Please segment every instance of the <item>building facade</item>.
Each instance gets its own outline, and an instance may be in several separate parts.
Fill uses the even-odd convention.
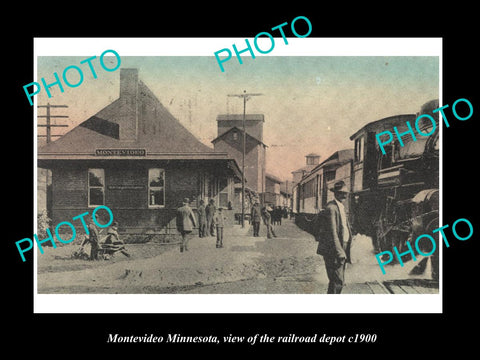
[[[245,203],[247,210],[252,202],[257,199],[262,201],[262,195],[265,191],[266,181],[266,150],[267,146],[263,143],[263,130],[264,116],[261,114],[246,114],[245,119],[245,171],[244,169],[246,194]],[[217,137],[212,141],[215,151],[225,153],[230,157],[235,160],[239,167],[242,168],[243,154],[243,114],[217,115]],[[234,203],[237,208],[241,208],[241,183],[235,186],[235,198]]]
[[[266,173],[266,186],[263,198],[263,203],[268,204],[274,206],[283,206],[281,195],[281,185],[282,181],[277,177],[271,174]]]
[[[294,212],[299,213],[315,214],[325,207],[328,202],[334,199],[334,194],[330,190],[337,181],[344,181],[348,189],[352,190],[353,183],[352,179],[353,173],[352,169],[354,149],[343,149],[335,152],[325,160],[311,169],[295,187],[293,196],[294,200]],[[347,203],[351,200],[346,199]]]
[[[51,197],[48,202],[53,225],[63,221],[70,221],[73,217],[102,205],[108,206],[119,224],[120,233],[154,233],[165,234],[176,233],[175,213],[184,198],[188,197],[194,210],[200,200],[214,199],[218,206],[231,207],[234,194],[234,183],[240,181],[241,173],[236,161],[223,152],[217,152],[202,143],[175,118],[170,113],[139,78],[137,69],[120,69],[120,93],[119,98],[57,140],[38,148],[38,167],[51,170]]]

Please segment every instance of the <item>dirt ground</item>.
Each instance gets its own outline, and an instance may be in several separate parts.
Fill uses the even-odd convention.
[[[168,244],[152,241],[140,244],[126,244],[130,257],[117,253],[112,259],[95,261],[71,258],[71,254],[78,249],[79,244],[71,244],[56,248],[46,248],[44,255],[38,254],[37,290],[39,294],[57,293],[66,294],[95,293],[111,294],[220,293],[325,293],[328,281],[322,257],[316,254],[317,244],[311,235],[301,230],[291,221],[286,221],[276,228],[278,238],[269,239],[265,238],[265,229],[261,228],[260,237],[253,237],[248,226],[244,229],[235,226],[225,232],[224,247],[216,250],[214,237],[200,238],[192,236],[189,245],[189,251],[181,253],[178,244]],[[347,282],[346,293],[373,293],[371,287],[367,286],[367,282],[382,282],[388,280],[409,278],[408,272],[411,266],[388,268],[388,275],[382,275],[371,249],[371,240],[365,236],[359,235],[354,238],[352,249],[353,264],[348,266],[346,274]]]
[[[72,258],[72,254],[81,247],[79,243],[71,244],[58,247],[54,250],[52,247],[44,248],[44,254],[37,253],[38,259],[37,274],[52,272],[60,272],[82,270],[103,267],[110,264],[137,259],[146,259],[157,256],[177,246],[175,243],[171,244],[148,242],[150,243],[131,244],[127,244],[126,247],[131,257],[129,258],[119,253],[107,260],[92,261],[83,259],[78,259]],[[84,249],[89,256],[90,248],[87,244]]]

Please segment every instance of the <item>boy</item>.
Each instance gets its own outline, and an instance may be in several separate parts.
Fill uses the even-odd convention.
[[[223,208],[219,207],[216,212],[214,217],[214,221],[216,225],[217,233],[216,249],[217,248],[222,248],[223,246],[223,231],[224,225],[226,218],[223,212]]]
[[[112,256],[115,252],[119,251],[124,255],[127,257],[130,257],[130,255],[126,250],[124,242],[119,238],[118,231],[118,222],[114,221],[107,231],[107,238],[106,238],[104,243],[110,251],[110,252]]]

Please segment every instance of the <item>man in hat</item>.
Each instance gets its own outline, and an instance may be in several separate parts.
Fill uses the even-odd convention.
[[[343,202],[347,198],[349,191],[347,187],[343,181],[337,181],[330,190],[334,193],[334,199],[327,204],[323,216],[323,220],[319,223],[322,228],[318,232],[318,241],[317,254],[323,256],[329,281],[327,294],[340,294],[345,283],[344,279],[346,262],[350,262],[350,248],[352,237],[351,229],[346,214]]]
[[[262,212],[262,214],[263,220],[267,230],[267,238],[277,237],[276,236],[272,222],[272,217],[271,213],[273,209],[269,206],[267,207],[263,207]]]
[[[113,222],[107,231],[107,236],[105,240],[105,244],[113,244],[111,245],[117,244],[120,242],[118,234],[118,223],[117,221],[113,221]]]
[[[199,237],[201,238],[206,236],[206,231],[205,233],[206,227],[206,209],[204,204],[204,200],[200,200],[198,208],[197,208],[199,228],[198,233]]]
[[[177,224],[177,229],[181,234],[182,238],[182,242],[180,246],[180,252],[183,252],[184,248],[188,252],[188,236],[193,230],[196,225],[195,217],[192,210],[189,205],[189,199],[185,198],[183,201],[183,206],[177,209],[177,218],[176,216]]]
[[[214,215],[214,220],[216,227],[217,235],[216,248],[222,248],[223,246],[223,230],[226,218],[223,212],[223,208],[219,207],[216,212],[215,217]]]
[[[259,234],[260,224],[262,217],[261,211],[258,200],[257,199],[251,209],[251,219],[253,227],[253,236],[258,238]]]
[[[216,210],[215,201],[214,199],[209,199],[209,203],[206,207],[206,233],[211,236],[215,236],[215,227],[214,218]]]
[[[112,225],[108,228],[107,232],[107,236],[104,243],[106,245],[107,253],[113,256],[117,251],[121,252],[124,256],[130,257],[130,255],[125,247],[125,243],[120,239],[118,232],[118,221],[113,221]]]
[[[89,235],[84,240],[81,245],[82,251],[85,244],[89,243],[91,247],[90,258],[90,260],[98,260],[99,244],[99,234],[96,225],[93,220],[93,218],[89,218],[91,219],[88,222],[88,229]]]

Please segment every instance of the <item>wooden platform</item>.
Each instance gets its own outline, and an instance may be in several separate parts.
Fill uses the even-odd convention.
[[[374,294],[439,294],[439,286],[438,281],[429,280],[425,279],[406,279],[404,280],[393,280],[385,281],[381,282],[377,281],[366,282],[366,284]]]

